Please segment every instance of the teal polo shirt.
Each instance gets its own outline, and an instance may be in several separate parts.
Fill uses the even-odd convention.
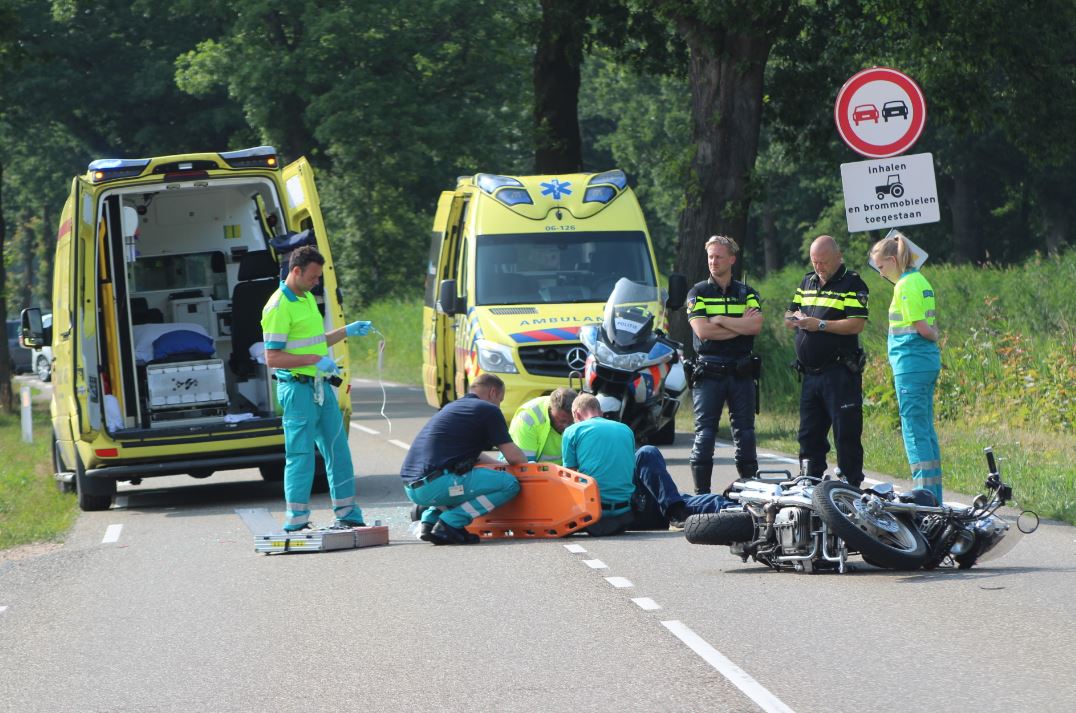
[[[564,467],[578,471],[595,479],[599,487],[600,498],[603,503],[629,501],[634,492],[635,448],[635,439],[630,427],[598,416],[572,425],[565,429],[562,439],[562,458]],[[628,511],[630,506],[613,509],[603,509],[604,514],[615,515]]]

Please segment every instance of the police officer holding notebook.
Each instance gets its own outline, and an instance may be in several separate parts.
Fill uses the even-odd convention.
[[[792,363],[802,376],[799,431],[798,435],[801,465],[809,476],[821,477],[827,466],[826,457],[829,447],[827,436],[832,425],[840,472],[850,484],[858,486],[863,481],[862,414],[862,368],[865,360],[857,338],[867,322],[868,288],[857,273],[846,268],[836,242],[831,236],[823,235],[815,239],[810,248],[810,258],[815,270],[805,275],[785,314],[785,326],[795,331],[796,361]]]

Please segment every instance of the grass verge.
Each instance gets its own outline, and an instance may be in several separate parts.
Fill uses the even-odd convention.
[[[379,374],[379,342],[384,338],[385,348],[381,362],[380,375],[386,381],[421,385],[422,363],[422,308],[421,301],[395,299],[378,302],[353,315],[349,315],[349,319],[361,319],[371,321],[381,335],[372,333],[364,337],[348,339],[352,374],[366,378],[377,378]]]
[[[78,514],[77,503],[74,497],[60,493],[53,479],[50,464],[49,415],[46,409],[36,409],[33,413],[33,444],[27,444],[21,441],[21,423],[19,415],[0,414],[0,451],[5,455],[0,461],[0,550],[33,542],[56,540],[71,527]]]

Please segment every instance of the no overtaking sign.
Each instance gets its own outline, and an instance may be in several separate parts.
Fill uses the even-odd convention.
[[[922,133],[926,119],[926,103],[922,91],[910,77],[894,69],[883,67],[875,67],[860,71],[851,77],[839,91],[835,104],[834,117],[840,136],[853,151],[870,158],[884,158],[898,155],[910,149]]]

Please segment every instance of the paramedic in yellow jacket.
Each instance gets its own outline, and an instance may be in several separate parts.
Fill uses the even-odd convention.
[[[284,479],[286,507],[285,532],[309,528],[309,502],[315,467],[315,444],[325,460],[336,524],[347,526],[364,526],[362,511],[356,503],[355,475],[347,440],[348,434],[329,377],[338,371],[338,367],[328,354],[328,348],[349,336],[363,336],[371,330],[371,322],[357,321],[325,333],[323,317],[310,290],[319,284],[325,259],[313,246],[303,246],[290,253],[289,273],[263,308],[261,321],[267,366],[276,370],[278,402],[282,405],[286,456]]]
[[[562,386],[548,395],[534,398],[521,405],[514,414],[509,429],[512,440],[523,452],[528,461],[561,464],[562,460],[561,450],[562,432],[573,423],[571,408],[577,394],[574,390]]]

